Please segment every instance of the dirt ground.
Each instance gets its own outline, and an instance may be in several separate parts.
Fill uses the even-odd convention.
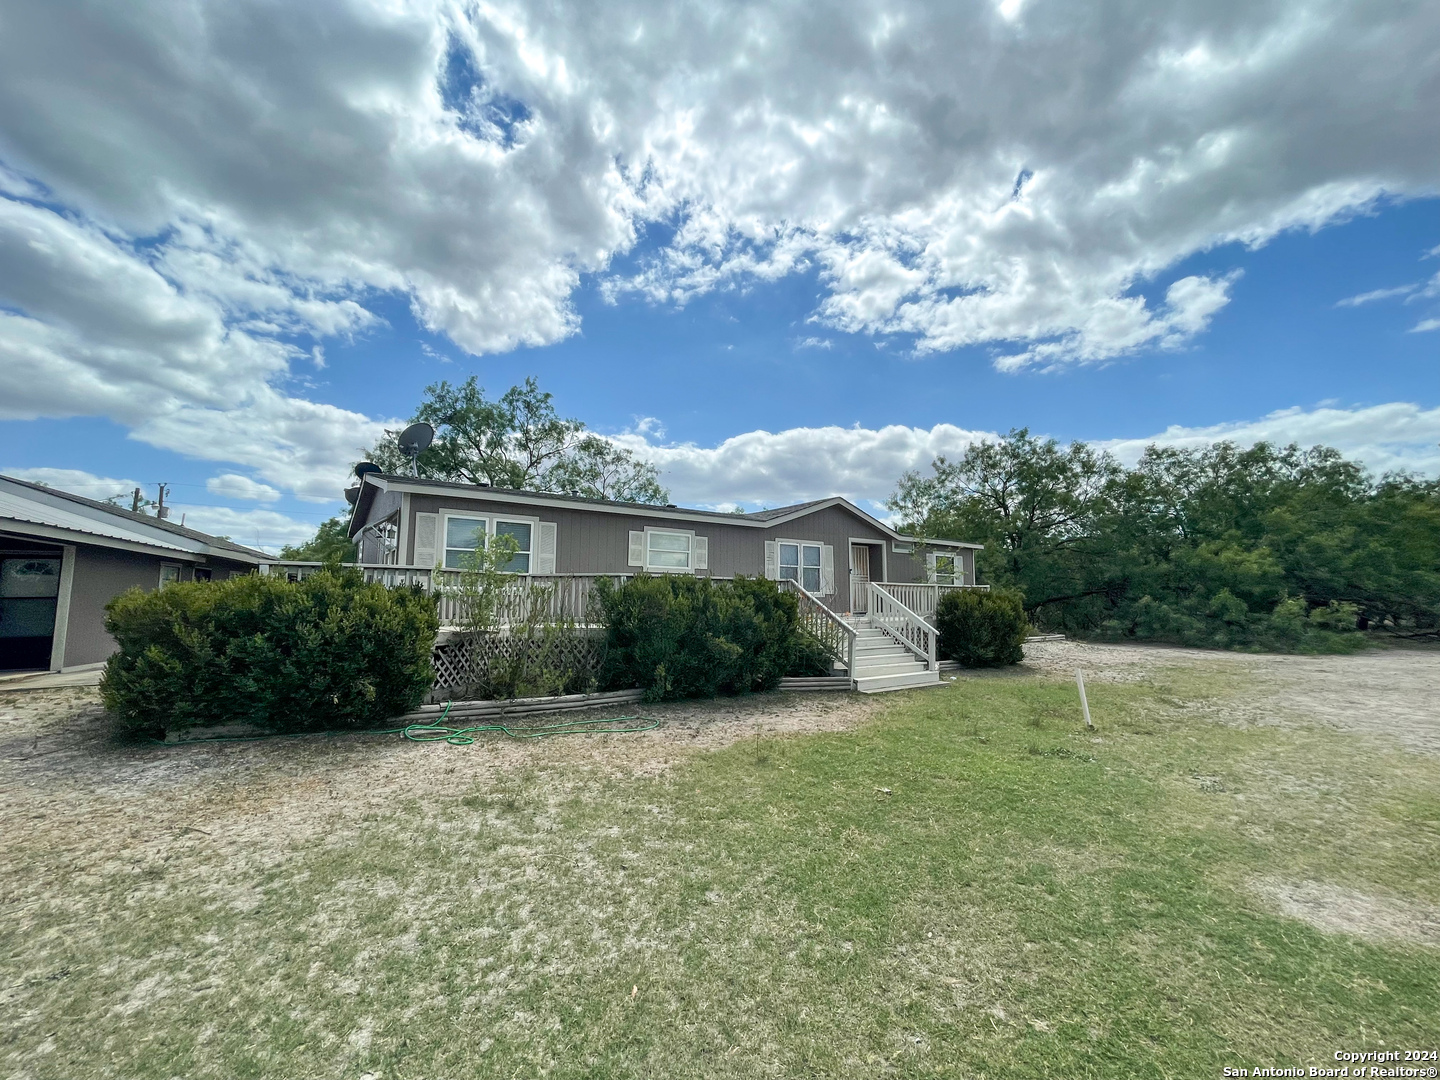
[[[1152,680],[1160,670],[1182,668],[1205,673],[1231,673],[1255,687],[1240,700],[1186,703],[1199,710],[1221,712],[1221,718],[1240,724],[1318,723],[1344,731],[1392,740],[1410,751],[1440,755],[1440,647],[1392,647],[1339,656],[1308,656],[1226,653],[1148,645],[1097,645],[1058,640],[1026,646],[1026,660],[1017,670],[1071,678],[1081,668],[1087,681],[1132,682]]]

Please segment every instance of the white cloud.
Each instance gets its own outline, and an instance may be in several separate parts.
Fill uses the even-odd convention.
[[[283,546],[303,543],[314,535],[318,524],[298,520],[281,512],[265,509],[240,509],[175,501],[172,497],[170,521],[218,536],[228,536],[236,542],[275,553]],[[120,505],[129,508],[132,490],[138,486],[147,498],[155,496],[154,486],[131,480],[103,477],[81,470],[52,468],[13,468],[1,470],[4,475],[52,487],[58,490],[102,501],[118,496]],[[213,493],[238,498],[270,498],[262,495],[247,495],[215,481],[246,481],[243,476],[213,477],[206,488]],[[272,491],[267,486],[255,484],[254,488]]]
[[[1440,297],[1440,272],[1426,281],[1410,283],[1402,286],[1373,290],[1338,301],[1337,306],[1344,307],[1358,306],[1380,300],[1405,296],[1406,305]],[[1440,328],[1440,318],[1426,316],[1412,328],[1410,332],[1425,332]],[[1434,255],[1436,251],[1426,252],[1427,257]]]
[[[895,425],[879,429],[828,427],[749,432],[729,438],[715,447],[653,444],[638,432],[612,438],[660,468],[663,480],[679,504],[731,509],[737,504],[777,506],[841,494],[878,512],[902,473],[911,469],[926,470],[938,455],[959,456],[972,442],[998,439],[998,434],[941,424],[928,429]],[[1399,402],[1351,409],[1330,407],[1282,409],[1261,418],[1200,427],[1174,426],[1148,437],[1099,440],[1094,444],[1112,451],[1128,465],[1136,462],[1148,444],[1196,446],[1224,439],[1247,445],[1263,439],[1281,444],[1331,445],[1378,473],[1399,469],[1440,476],[1440,408],[1426,410],[1415,404]]]
[[[1276,411],[1258,419],[1198,427],[1173,426],[1154,436],[1135,439],[1116,439],[1100,443],[1127,463],[1135,462],[1148,444],[1194,446],[1225,439],[1247,446],[1261,440],[1285,445],[1293,442],[1305,447],[1321,444],[1333,446],[1377,473],[1394,470],[1410,470],[1433,476],[1440,475],[1440,408],[1425,409],[1413,403],[1396,402],[1348,409],[1327,407],[1306,410],[1298,407]]]
[[[276,501],[281,497],[281,493],[271,486],[257,482],[247,477],[231,473],[209,478],[206,482],[207,491],[222,496],[254,501],[271,502]]]
[[[183,520],[186,526],[216,536],[227,537],[236,543],[276,554],[284,545],[298,545],[315,536],[318,520],[311,522],[299,521],[278,511],[263,509],[238,509],[177,502],[173,507],[171,521],[178,523]]]
[[[1414,284],[1408,284],[1396,287],[1377,289],[1366,292],[1342,299],[1336,303],[1336,307],[1356,307],[1377,301],[1411,294],[1419,287]]]
[[[323,361],[321,348],[295,338],[345,338],[379,323],[369,306],[379,291],[405,295],[421,323],[474,354],[556,342],[579,328],[571,296],[584,274],[597,274],[617,302],[634,292],[668,302],[816,268],[825,290],[814,317],[839,332],[914,335],[920,353],[991,344],[1002,368],[1099,361],[1143,349],[1177,349],[1201,333],[1242,284],[1220,271],[1166,282],[1178,261],[1227,241],[1262,244],[1284,229],[1315,228],[1387,198],[1434,194],[1440,170],[1440,110],[1396,104],[1429,100],[1440,8],[1313,0],[1282,5],[1157,3],[1139,20],[1119,0],[1083,5],[1041,0],[960,6],[896,0],[881,11],[855,0],[717,10],[708,2],[614,4],[343,0],[319,6],[139,0],[119,5],[30,4],[7,10],[0,55],[0,417],[108,416],[152,444],[246,469],[277,489],[325,498],[378,421],[294,395],[291,365]],[[651,224],[673,225],[673,239],[629,277],[611,276],[610,265]]]
[[[383,434],[385,423],[335,406],[286,397],[266,386],[226,408],[180,405],[137,426],[132,436],[152,445],[204,460],[236,463],[251,468],[265,480],[308,501],[332,502],[345,485],[349,465]]]
[[[729,509],[738,504],[775,506],[837,495],[876,505],[890,494],[898,477],[908,469],[927,467],[938,454],[958,455],[974,440],[995,437],[993,433],[969,431],[943,423],[930,429],[894,425],[879,429],[830,427],[789,429],[781,432],[754,431],[732,437],[712,449],[689,444],[663,446],[650,444],[641,433],[616,436],[614,441],[657,465],[674,498],[680,503]]]
[[[24,199],[43,191],[134,253],[233,330],[349,333],[375,320],[363,306],[369,289],[405,292],[422,322],[475,353],[556,341],[579,325],[569,297],[584,272],[603,271],[650,220],[674,221],[675,240],[628,285],[667,299],[819,265],[829,290],[819,314],[841,330],[916,333],[923,351],[1008,341],[1042,361],[1097,359],[1199,332],[1229,294],[1201,278],[1154,310],[1130,292],[1187,255],[1232,238],[1260,244],[1281,229],[1318,226],[1383,194],[1433,193],[1440,155],[1440,119],[1395,101],[1424,101],[1440,18],[1431,6],[1379,10],[1359,0],[1247,6],[1162,4],[1131,20],[1117,3],[949,6],[899,0],[880,14],[862,3],[780,4],[729,12],[723,20],[699,0],[668,5],[662,19],[648,2],[558,5],[346,2],[279,9],[252,1],[198,8],[173,0],[76,10],[36,4],[9,13],[0,51],[0,105],[5,191]]]
[[[18,479],[55,488],[61,491],[105,502],[118,497],[126,508],[130,505],[133,490],[138,487],[144,492],[153,488],[134,480],[102,477],[80,470],[56,468],[14,468],[0,470],[5,475]]]

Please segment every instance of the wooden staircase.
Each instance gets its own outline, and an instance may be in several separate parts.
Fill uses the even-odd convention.
[[[918,687],[940,685],[938,670],[930,670],[925,661],[881,629],[872,625],[866,616],[861,615],[844,619],[855,631],[854,669],[851,673],[853,688],[863,693],[874,693]]]

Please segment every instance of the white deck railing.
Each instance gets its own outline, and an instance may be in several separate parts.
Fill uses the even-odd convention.
[[[886,583],[873,583],[907,608],[926,619],[933,619],[940,597],[947,591],[966,589],[977,589],[988,592],[990,585],[952,585],[931,583],[905,584],[884,582]]]
[[[635,575],[631,574],[559,574],[555,575],[515,575],[497,600],[496,625],[511,626],[526,622],[551,622],[563,619],[585,626],[599,625],[601,620],[595,593],[596,582],[604,577],[619,585]],[[392,587],[416,586],[437,594],[441,628],[459,628],[464,622],[462,607],[464,598],[459,586],[459,571],[386,564],[347,564],[360,570],[367,582],[377,582]],[[280,574],[297,581],[323,568],[322,562],[278,561],[261,568],[263,573]]]
[[[799,609],[798,613],[802,628],[819,642],[833,659],[844,665],[853,679],[855,654],[856,630],[827,607],[816,597],[807,591],[795,580],[786,578],[776,582],[781,589],[793,592],[797,597]]]
[[[906,647],[926,663],[928,670],[936,670],[938,665],[937,634],[933,626],[874,582],[867,587],[868,617],[870,621]]]

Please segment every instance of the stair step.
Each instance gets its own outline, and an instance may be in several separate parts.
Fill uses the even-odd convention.
[[[897,660],[892,662],[862,665],[857,662],[855,674],[856,678],[874,677],[874,676],[923,672],[927,670],[923,663],[912,661]]]
[[[873,693],[927,686],[949,685],[940,683],[937,671],[921,671],[913,674],[898,674],[878,676],[863,676],[855,680],[855,689],[862,693]]]

